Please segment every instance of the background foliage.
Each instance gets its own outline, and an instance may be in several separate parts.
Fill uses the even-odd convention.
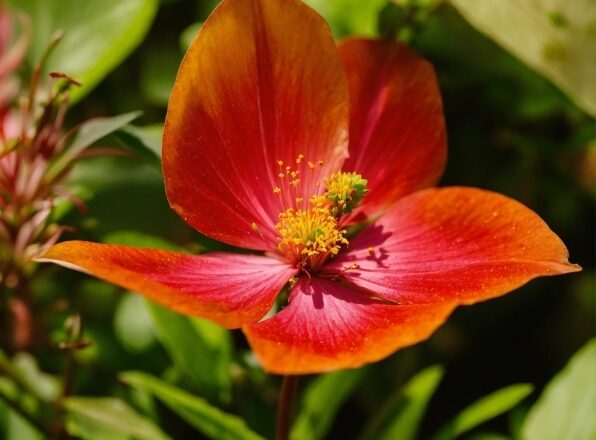
[[[469,185],[505,193],[537,211],[568,246],[572,261],[583,265],[583,273],[532,282],[511,295],[470,308],[462,307],[430,340],[364,369],[306,378],[301,384],[302,398],[293,430],[295,439],[340,438],[409,439],[417,438],[534,439],[562,438],[553,423],[577,428],[575,439],[595,438],[596,428],[591,420],[596,399],[594,342],[587,346],[566,366],[569,359],[594,333],[594,252],[596,145],[594,138],[596,26],[595,7],[589,0],[562,2],[539,0],[524,3],[498,2],[498,12],[469,1],[308,0],[329,22],[338,39],[350,35],[382,36],[403,39],[435,65],[443,95],[449,138],[449,164],[441,185]],[[242,336],[201,320],[184,318],[109,285],[57,267],[43,266],[33,284],[39,320],[54,345],[38,347],[11,359],[0,357],[0,394],[22,401],[32,416],[48,419],[45,403],[55,401],[66,381],[72,380],[72,395],[64,401],[67,432],[84,438],[135,439],[194,438],[251,439],[272,437],[278,378],[266,376],[256,364]],[[65,35],[48,62],[48,70],[64,71],[84,83],[74,97],[78,102],[68,115],[70,126],[94,116],[110,116],[142,110],[142,114],[111,121],[108,130],[93,128],[88,136],[102,146],[124,146],[139,154],[129,157],[97,157],[79,163],[68,184],[88,204],[87,214],[66,207],[55,214],[77,228],[65,237],[199,252],[219,245],[195,233],[170,211],[165,198],[158,154],[167,98],[184,50],[216,2],[192,0],[45,1],[9,0],[10,8],[24,10],[33,19],[33,38],[28,61],[37,61],[55,27],[64,28]],[[0,437],[11,439],[40,438],[32,426],[0,400]],[[71,337],[91,342],[86,349],[65,353],[52,348]],[[72,320],[82,318],[83,333],[72,332]],[[545,390],[544,386],[565,367]]]

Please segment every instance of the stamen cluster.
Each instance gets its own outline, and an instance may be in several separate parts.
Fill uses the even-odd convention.
[[[279,250],[287,256],[296,260],[300,264],[313,270],[320,266],[328,256],[337,254],[342,245],[348,244],[348,240],[343,235],[347,232],[339,228],[337,219],[331,215],[328,208],[317,206],[313,203],[312,208],[305,210],[300,209],[296,210],[291,208],[279,214],[279,222],[276,227],[280,234]]]
[[[367,180],[356,173],[339,171],[324,180],[325,192],[321,194],[318,189],[320,185],[316,185],[316,194],[310,196],[307,207],[301,204],[303,197],[295,197],[296,205],[302,206],[289,208],[279,214],[279,221],[276,226],[280,236],[278,250],[301,268],[308,271],[316,271],[327,259],[336,255],[342,247],[350,243],[345,237],[346,231],[341,225],[341,218],[358,206],[367,192]],[[294,170],[289,169],[284,173],[280,173],[280,178],[289,176],[296,180],[298,173]],[[312,169],[321,162],[307,162]],[[297,160],[297,164],[301,163],[304,157],[300,155]],[[283,190],[277,186],[273,192],[279,193]],[[282,166],[284,162],[278,161],[278,165]]]

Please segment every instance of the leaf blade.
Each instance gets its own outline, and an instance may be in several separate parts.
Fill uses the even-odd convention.
[[[243,420],[237,416],[226,413],[211,405],[205,400],[170,385],[163,381],[145,373],[132,371],[120,374],[120,379],[132,387],[142,389],[154,395],[165,404],[190,424],[209,437],[218,440],[264,440],[261,436],[249,429]]]
[[[479,399],[463,410],[448,423],[441,428],[433,438],[433,440],[445,440],[454,439],[487,421],[500,415],[506,412],[514,407],[532,392],[533,386],[529,384],[515,384],[501,389]]]
[[[596,339],[593,339],[574,355],[564,369],[553,378],[546,387],[536,403],[530,410],[522,429],[522,439],[527,440],[553,440],[563,438],[572,438],[576,440],[590,440],[596,438],[596,419],[594,415],[596,411],[596,380],[593,375],[596,370]]]

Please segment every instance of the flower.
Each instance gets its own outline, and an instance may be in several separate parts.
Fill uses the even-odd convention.
[[[172,208],[190,225],[207,236],[254,253],[218,252],[197,255],[76,241],[57,244],[42,259],[89,273],[137,292],[180,313],[205,317],[229,328],[242,328],[255,354],[267,371],[283,374],[299,374],[357,367],[383,358],[401,348],[428,338],[458,305],[470,304],[507,293],[536,277],[577,271],[580,267],[569,263],[565,245],[534,212],[505,196],[469,187],[435,188],[446,161],[446,138],[440,95],[432,66],[399,43],[350,38],[336,47],[324,20],[298,0],[224,0],[206,21],[183,60],[168,106],[163,142],[163,169],[167,196]],[[275,315],[268,314],[285,285],[290,291],[287,303]]]

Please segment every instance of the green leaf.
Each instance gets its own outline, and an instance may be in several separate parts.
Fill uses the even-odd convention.
[[[434,365],[419,372],[406,383],[401,391],[383,405],[377,415],[364,430],[362,439],[389,440],[393,439],[408,440],[415,439],[420,424],[430,400],[443,377],[444,371],[440,365]]]
[[[14,411],[1,400],[0,401],[0,438],[7,440],[41,440],[45,437],[27,421]]]
[[[153,330],[152,318],[146,306],[144,299],[138,295],[134,294],[123,295],[117,306],[114,317],[114,328],[116,336],[122,345],[130,351],[135,353],[139,353],[144,351],[151,347],[155,341]]]
[[[114,133],[114,136],[119,145],[139,155],[147,160],[161,171],[161,151],[163,124],[157,124],[141,127],[128,125],[121,128]]]
[[[364,36],[376,36],[377,32],[377,23],[379,14],[387,2],[387,0],[305,0],[305,2],[320,13],[327,21],[336,37],[341,37],[352,34],[356,34]]]
[[[65,400],[63,404],[66,411],[66,427],[68,434],[90,440],[128,440],[132,438],[139,440],[162,440],[171,438],[164,433],[149,419],[139,414],[123,401],[117,398],[102,398],[70,397]]]
[[[153,394],[173,411],[205,435],[216,440],[260,440],[263,438],[249,429],[241,418],[236,416],[226,413],[211,405],[205,400],[172,386],[157,378],[142,372],[128,372],[120,374],[120,379],[124,382],[135,388],[144,390]]]
[[[170,356],[174,364],[188,377],[193,381],[196,385],[211,401],[229,402],[231,385],[230,369],[231,355],[231,337],[229,331],[211,322],[183,316],[168,310],[156,304],[147,302],[148,307],[153,320],[155,330],[158,338]]]
[[[130,246],[149,248],[155,248],[179,252],[183,252],[183,249],[179,246],[165,239],[136,231],[126,230],[120,230],[122,231],[117,231],[106,234],[102,237],[102,242]]]
[[[524,440],[555,440],[562,439],[585,440],[592,440],[596,438],[596,339],[592,340],[573,356],[565,368],[552,379],[528,414],[522,431]]]
[[[183,52],[176,51],[176,48],[166,44],[157,44],[152,46],[151,51],[144,54],[140,68],[140,87],[144,97],[151,103],[160,106],[166,106],[174,83],[179,66],[183,56]]]
[[[200,29],[203,23],[201,22],[197,22],[190,25],[181,33],[179,41],[180,43],[180,47],[185,51],[187,50]]]
[[[326,374],[315,379],[305,391],[298,414],[291,431],[291,438],[297,440],[307,439],[315,440],[324,438],[342,404],[359,384],[366,373],[365,368],[355,370],[347,370]]]
[[[45,402],[52,402],[58,397],[61,388],[59,380],[55,377],[40,370],[35,358],[29,353],[22,352],[15,355],[12,360],[12,372],[22,386],[36,397]]]
[[[25,11],[31,18],[33,33],[29,56],[31,63],[38,61],[46,49],[51,36],[58,29],[64,29],[64,37],[52,52],[45,66],[45,72],[57,71],[65,73],[81,82],[83,87],[73,89],[71,97],[75,102],[85,95],[134,50],[143,39],[151,24],[157,10],[158,0],[8,0],[13,9]]]
[[[515,384],[492,393],[478,400],[459,413],[454,419],[440,429],[437,434],[433,437],[433,440],[445,440],[454,439],[487,421],[492,419],[510,410],[514,407],[532,392],[533,388],[531,384]]]
[[[520,2],[516,0],[487,1],[469,0],[452,0],[452,3],[471,24],[534,69],[549,79],[575,101],[577,105],[590,114],[596,117],[596,87],[594,87],[594,67],[596,63],[596,10],[592,0],[578,0],[562,2],[553,2],[549,0],[538,0],[531,2]]]
[[[132,112],[112,117],[100,118],[96,118],[86,121],[80,127],[67,150],[69,155],[75,155],[99,140],[112,133],[129,123],[140,116],[141,112]]]
[[[70,166],[80,153],[97,141],[103,138],[127,124],[138,117],[142,113],[138,112],[132,112],[113,117],[101,118],[95,118],[87,121],[82,124],[77,131],[72,141],[63,152],[52,164],[48,173],[49,179],[63,172],[66,168]]]

